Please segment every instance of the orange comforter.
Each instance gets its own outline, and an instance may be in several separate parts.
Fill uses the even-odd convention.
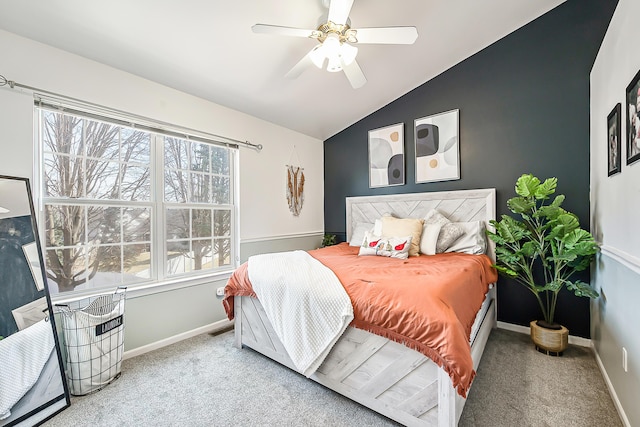
[[[440,366],[449,374],[458,393],[465,397],[475,375],[469,342],[472,325],[490,284],[497,280],[497,275],[488,256],[451,253],[429,256],[423,255],[405,260],[375,256],[357,256],[359,248],[345,243],[308,252],[332,270],[342,283],[351,300],[355,312],[351,326],[369,331],[405,345],[424,354]],[[256,296],[249,283],[246,262],[236,270],[227,284],[223,304],[229,319],[233,318],[233,296]]]

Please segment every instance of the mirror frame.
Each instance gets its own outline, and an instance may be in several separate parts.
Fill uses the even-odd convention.
[[[7,180],[22,181],[25,185],[25,193],[29,204],[31,223],[33,229],[34,239],[36,246],[38,258],[40,268],[32,268],[32,272],[36,286],[40,287],[36,275],[42,275],[42,280],[48,313],[48,321],[51,325],[54,338],[54,349],[56,353],[57,361],[63,388],[62,393],[46,401],[44,399],[31,404],[32,407],[27,407],[25,413],[14,419],[13,414],[4,420],[0,420],[0,427],[19,426],[27,426],[38,425],[51,418],[58,413],[70,406],[70,395],[64,371],[64,367],[60,342],[55,323],[55,315],[53,309],[50,293],[48,288],[43,254],[37,224],[31,188],[29,178],[0,175],[0,180]],[[27,304],[25,307],[33,304]]]

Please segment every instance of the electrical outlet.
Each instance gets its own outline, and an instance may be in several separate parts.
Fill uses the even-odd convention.
[[[217,287],[216,294],[218,296],[224,296],[224,287],[219,287],[218,289]]]
[[[628,359],[627,355],[627,351],[625,347],[622,347],[622,366],[624,370],[624,372],[628,372],[628,362],[627,364]]]

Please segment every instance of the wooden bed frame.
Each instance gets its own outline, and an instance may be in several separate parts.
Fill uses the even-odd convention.
[[[315,381],[379,413],[407,426],[457,426],[466,400],[457,394],[447,373],[424,355],[403,345],[360,329],[348,327],[319,368],[310,378]],[[495,219],[495,189],[482,189],[441,192],[355,197],[346,198],[347,228],[347,240],[358,222],[372,223],[386,213],[390,213],[399,218],[422,218],[432,209],[436,208],[454,222],[484,220],[489,228],[489,219]],[[297,370],[272,328],[259,301],[250,297],[235,297],[235,343],[237,347],[247,346],[292,369]],[[489,308],[483,318],[471,347],[471,354],[476,370],[491,330],[496,326],[496,291],[493,287],[488,296]],[[487,254],[495,261],[495,247],[488,238]]]

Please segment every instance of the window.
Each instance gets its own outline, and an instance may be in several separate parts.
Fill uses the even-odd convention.
[[[236,150],[199,139],[175,136],[88,115],[58,111],[42,107],[38,109],[40,121],[40,145],[42,152],[43,215],[46,270],[52,293],[74,291],[164,281],[181,276],[192,276],[230,269],[233,262],[234,228],[233,163]]]
[[[229,150],[201,143],[166,137],[164,144],[164,189],[167,251],[166,256],[166,271],[169,275],[230,265],[232,212],[230,208],[231,192]]]

